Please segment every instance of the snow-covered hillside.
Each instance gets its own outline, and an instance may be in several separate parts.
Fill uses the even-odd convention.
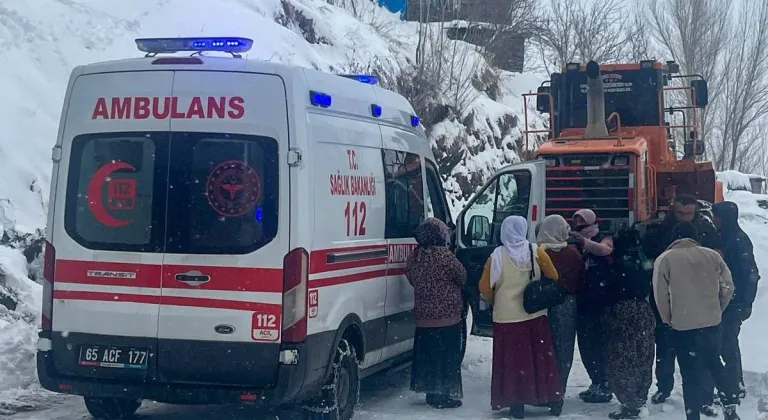
[[[0,4],[0,90],[5,94],[0,106],[0,191],[0,405],[20,388],[34,383],[33,353],[38,321],[40,290],[35,281],[40,260],[34,261],[45,224],[50,181],[50,151],[55,140],[66,83],[72,67],[85,63],[140,56],[133,40],[138,37],[171,36],[245,36],[256,40],[247,58],[283,62],[338,73],[377,73],[386,87],[407,89],[409,70],[414,67],[419,25],[400,21],[399,16],[377,6],[370,0],[47,0],[3,0]],[[522,127],[521,93],[534,89],[542,81],[536,76],[506,73],[487,68],[485,58],[468,44],[449,41],[449,50],[467,56],[465,66],[454,78],[464,78],[469,90],[462,93],[463,109],[457,112],[447,94],[430,98],[429,108],[443,110],[428,122],[434,151],[439,159],[454,210],[498,167],[516,160]],[[532,123],[540,127],[543,119],[531,114]],[[20,253],[31,246],[26,259]]]

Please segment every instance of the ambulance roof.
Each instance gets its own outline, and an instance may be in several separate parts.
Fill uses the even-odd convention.
[[[332,104],[326,108],[328,112],[352,115],[369,119],[373,116],[379,122],[392,124],[408,130],[421,133],[421,137],[426,139],[419,121],[410,103],[402,96],[394,92],[377,86],[341,76],[293,65],[255,60],[224,57],[177,55],[158,56],[128,59],[95,63],[77,67],[72,74],[73,79],[81,75],[120,72],[153,71],[217,71],[276,74],[282,77],[285,83],[288,97],[297,103],[306,103],[306,107],[314,107],[308,99],[312,92],[324,94],[332,98]],[[375,115],[374,105],[380,107],[380,116]]]

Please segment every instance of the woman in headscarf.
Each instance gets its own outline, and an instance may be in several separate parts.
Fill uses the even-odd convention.
[[[461,325],[463,306],[462,289],[466,279],[466,270],[447,245],[449,237],[449,228],[437,218],[428,218],[416,230],[415,237],[418,245],[409,256],[406,265],[406,277],[414,289],[415,302],[413,312],[416,325],[411,380],[411,390],[426,394],[426,403],[435,408],[456,408],[461,406],[463,394],[461,372],[461,358],[462,332]]]
[[[568,222],[561,215],[549,215],[536,227],[540,227],[537,237],[537,243],[551,259],[559,275],[558,281],[569,292],[563,303],[550,309],[548,315],[549,323],[552,330],[553,341],[559,374],[564,395],[567,385],[568,377],[572,366],[576,337],[576,325],[577,315],[576,296],[583,289],[586,270],[581,254],[575,245],[568,245],[570,229]]]
[[[479,284],[480,292],[487,301],[493,305],[493,358],[491,396],[491,404],[493,411],[509,407],[511,416],[517,419],[524,418],[524,405],[549,405],[551,414],[559,416],[562,410],[563,395],[552,344],[552,337],[545,310],[530,315],[526,312],[523,305],[523,294],[528,283],[533,279],[539,279],[542,274],[553,279],[558,279],[558,274],[546,252],[527,241],[528,222],[520,216],[510,216],[503,221],[500,234],[502,246],[496,248],[487,262]]]
[[[638,417],[647,400],[652,381],[652,375],[655,352],[655,336],[656,320],[649,301],[652,278],[652,263],[645,258],[641,250],[641,241],[639,231],[633,227],[619,231],[615,238],[616,274],[603,282],[606,292],[605,341],[606,371],[610,388],[621,404],[619,410],[608,415],[612,419],[633,419]]]
[[[591,381],[590,387],[578,396],[587,403],[606,403],[612,400],[612,393],[609,387],[604,356],[605,336],[603,319],[606,305],[603,282],[614,275],[612,268],[613,241],[611,237],[600,235],[596,214],[590,209],[581,209],[575,213],[573,219],[574,231],[570,233],[572,240],[582,252],[587,269],[584,290],[577,298],[577,334],[580,355]]]

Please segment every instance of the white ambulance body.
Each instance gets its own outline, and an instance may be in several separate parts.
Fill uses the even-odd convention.
[[[172,55],[93,64],[74,69],[67,90],[55,148],[45,258],[43,325],[38,348],[38,374],[45,389],[84,396],[89,411],[97,418],[123,418],[135,412],[141,400],[194,404],[244,402],[274,405],[302,403],[310,418],[351,418],[357,398],[360,378],[409,359],[413,343],[413,292],[404,275],[404,261],[415,246],[412,229],[431,215],[451,223],[435,159],[412,108],[404,97],[362,81],[298,67],[241,59]],[[482,202],[470,207],[473,223],[462,224],[456,240],[470,266],[491,253],[481,230],[496,227],[500,213]],[[150,39],[136,43],[147,53],[213,49],[245,52],[249,39]],[[543,162],[518,164],[501,172],[527,174],[530,192],[524,215],[535,222],[538,210],[543,215]],[[479,196],[491,190],[500,175],[486,185]],[[476,293],[469,303],[477,311]]]

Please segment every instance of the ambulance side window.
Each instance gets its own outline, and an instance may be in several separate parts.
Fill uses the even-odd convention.
[[[419,155],[405,152],[385,149],[383,155],[386,190],[386,217],[385,234],[386,238],[412,238],[416,228],[424,219],[424,196],[422,174],[422,162]]]
[[[446,223],[450,222],[450,213],[447,207],[443,190],[441,186],[441,179],[436,169],[432,163],[428,161],[426,168],[426,176],[428,191],[426,198],[427,208],[427,217],[434,217]]]

